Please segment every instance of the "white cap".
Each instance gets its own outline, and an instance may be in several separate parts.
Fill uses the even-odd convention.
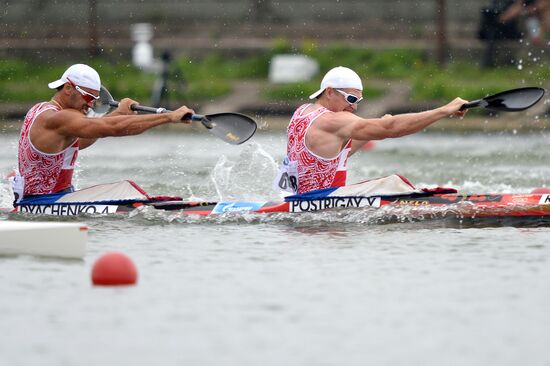
[[[338,88],[348,88],[357,89],[362,91],[363,89],[362,83],[360,77],[352,70],[346,67],[338,66],[328,71],[321,81],[321,85],[319,90],[312,94],[309,98],[314,99],[321,95],[327,87]]]
[[[101,86],[101,83],[99,75],[93,68],[87,65],[83,64],[76,64],[71,66],[65,71],[60,79],[52,82],[48,84],[48,88],[55,89],[59,87],[68,82],[68,80],[79,86],[88,88],[99,91]]]

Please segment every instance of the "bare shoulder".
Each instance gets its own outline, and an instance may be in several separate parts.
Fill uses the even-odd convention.
[[[341,112],[331,112],[325,113],[319,116],[315,124],[318,128],[327,132],[334,133],[340,130],[349,128],[352,124],[361,119],[361,118],[349,112],[343,111]]]
[[[64,109],[60,111],[49,110],[44,112],[37,117],[37,121],[39,121],[47,128],[54,128],[61,124],[71,120],[80,119],[84,116],[79,112],[75,110],[69,109]]]

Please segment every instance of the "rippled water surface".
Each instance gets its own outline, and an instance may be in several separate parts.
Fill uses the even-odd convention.
[[[550,228],[470,227],[431,221],[380,224],[370,219],[376,212],[360,211],[296,215],[242,215],[202,218],[143,210],[129,216],[67,219],[84,222],[90,227],[87,255],[82,262],[24,256],[0,257],[0,361],[4,365],[278,365],[550,365],[550,243]],[[228,145],[205,133],[186,134],[180,129],[165,133],[150,133],[134,137],[106,139],[81,152],[76,178],[78,187],[132,178],[149,193],[212,200],[225,199],[268,200],[278,197],[271,190],[271,181],[284,150],[284,134],[258,134],[251,142],[239,147]],[[374,150],[361,152],[350,159],[349,182],[400,172],[418,186],[450,185],[466,193],[525,192],[550,183],[550,142],[544,133],[529,135],[499,134],[448,135],[424,134],[378,143]],[[136,262],[140,277],[137,286],[114,288],[93,287],[90,282],[91,266],[102,253],[115,250],[125,252]],[[16,134],[0,134],[0,174],[5,175],[16,163]],[[8,206],[12,197],[3,183],[0,187],[0,204]],[[0,220],[25,220],[30,219],[0,214]]]

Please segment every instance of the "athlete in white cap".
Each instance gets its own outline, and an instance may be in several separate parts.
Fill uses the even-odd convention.
[[[320,89],[311,95],[309,99],[316,99],[315,103],[301,105],[292,116],[288,129],[287,155],[273,184],[278,188],[291,193],[303,193],[318,189],[342,186],[346,184],[346,167],[348,157],[369,141],[400,137],[418,132],[438,120],[452,115],[461,116],[465,114],[459,108],[468,101],[458,98],[446,105],[429,111],[391,116],[387,115],[381,118],[363,118],[354,114],[357,108],[357,104],[363,100],[361,78],[351,69],[340,66],[329,70],[322,80]]]
[[[118,108],[106,116],[98,118],[87,118],[87,111],[99,97],[101,84],[99,74],[88,65],[76,64],[68,68],[60,79],[48,84],[49,88],[58,90],[50,101],[38,103],[29,110],[22,126],[18,151],[18,170],[12,184],[18,200],[24,196],[48,194],[72,190],[72,176],[79,149],[83,149],[94,143],[98,137],[137,135],[151,128],[168,123],[190,123],[189,119],[182,121],[183,116],[194,111],[184,106],[171,113],[143,115],[137,115],[129,107],[136,101],[126,98],[122,99]]]

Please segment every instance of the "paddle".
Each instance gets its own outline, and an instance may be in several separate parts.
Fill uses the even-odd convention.
[[[236,145],[243,143],[253,136],[257,128],[256,122],[248,116],[236,113],[219,113],[210,115],[186,114],[182,119],[189,119],[192,121],[199,122],[213,134],[226,142]],[[93,111],[97,114],[101,115],[109,112],[112,107],[118,107],[119,102],[114,100],[112,96],[106,88],[102,86],[100,90],[99,98],[96,102]],[[156,108],[134,104],[130,108],[135,111],[147,113],[166,113],[171,111],[164,108]]]
[[[546,92],[543,88],[535,87],[525,87],[501,92],[487,97],[464,104],[460,109],[461,111],[475,107],[480,107],[492,110],[508,112],[521,111],[529,108],[538,102]]]

